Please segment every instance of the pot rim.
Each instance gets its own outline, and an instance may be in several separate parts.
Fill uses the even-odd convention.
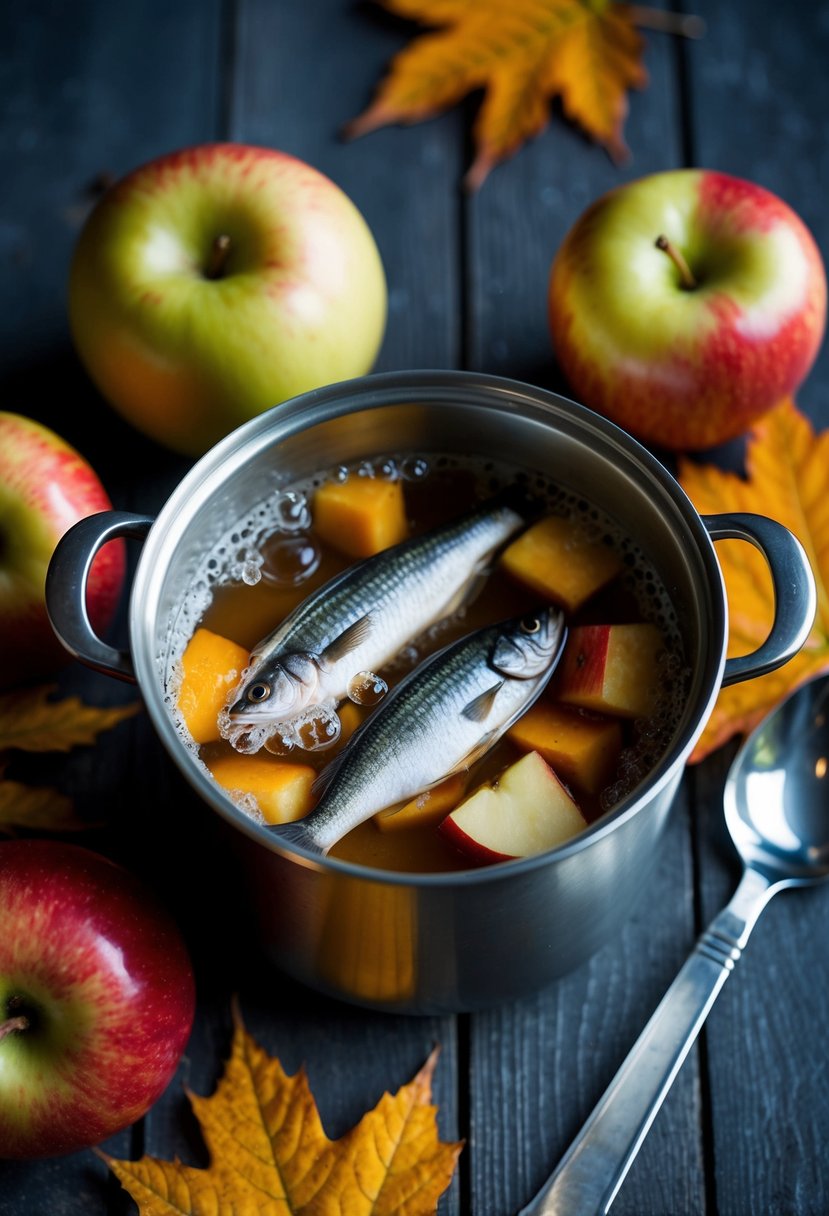
[[[520,380],[477,372],[420,369],[411,371],[376,373],[318,388],[292,398],[247,421],[216,444],[184,476],[161,509],[147,537],[137,565],[130,598],[129,621],[135,675],[155,729],[171,758],[197,793],[232,826],[266,849],[313,870],[412,888],[454,888],[513,879],[579,853],[633,817],[674,780],[704,728],[720,689],[727,647],[727,610],[723,578],[710,537],[700,516],[677,480],[649,450],[610,420],[567,397]],[[398,405],[428,404],[432,392],[450,403],[527,410],[574,424],[577,431],[589,428],[648,475],[652,483],[672,505],[693,538],[710,585],[715,612],[710,635],[722,642],[707,685],[699,691],[700,708],[695,716],[688,715],[670,748],[660,759],[646,781],[569,842],[540,854],[491,865],[450,872],[416,873],[382,870],[331,857],[321,857],[281,843],[279,838],[236,806],[211,779],[196,755],[185,745],[172,719],[154,663],[154,645],[145,605],[157,602],[165,566],[155,558],[159,543],[185,531],[187,522],[216,489],[265,448],[329,419],[353,412]]]

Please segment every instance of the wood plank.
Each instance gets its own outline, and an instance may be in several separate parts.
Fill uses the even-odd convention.
[[[99,471],[116,506],[157,509],[186,465],[136,436],[94,392],[71,349],[66,312],[66,282],[73,245],[94,195],[91,186],[101,174],[119,175],[142,161],[171,148],[216,137],[220,96],[218,59],[221,0],[147,5],[123,11],[113,21],[111,5],[91,0],[70,9],[34,0],[23,13],[6,8],[0,16],[0,36],[7,51],[0,67],[0,148],[10,172],[4,178],[3,255],[10,272],[0,280],[0,307],[3,317],[0,369],[4,406],[43,420],[77,446]],[[83,844],[120,859],[147,879],[154,874],[146,859],[156,846],[146,838],[142,812],[154,796],[148,767],[137,760],[140,751],[158,752],[158,742],[148,743],[148,724],[142,719],[122,725],[91,749],[82,749],[68,757],[38,757],[36,780],[53,779],[75,798],[83,816],[108,821],[108,827],[83,836]],[[133,1212],[135,1207],[91,1151],[37,1163],[0,1163],[0,1212],[88,1216]],[[60,680],[64,692],[78,692],[94,703],[111,704],[136,699],[134,690],[73,665]],[[104,1144],[114,1155],[127,1156],[140,1148],[142,1129],[140,1124]],[[129,473],[123,452],[129,451],[137,473]]]
[[[657,871],[641,908],[618,938],[580,969],[530,1001],[477,1016],[472,1022],[472,1210],[510,1212],[527,1202],[545,1180],[610,1080],[680,965],[693,938],[692,863],[687,801],[683,796],[666,836]],[[671,41],[649,34],[645,61],[652,80],[646,92],[632,97],[626,136],[633,155],[621,170],[557,114],[548,130],[492,174],[468,206],[469,363],[472,367],[569,392],[555,366],[547,325],[547,283],[552,258],[568,229],[590,202],[621,182],[682,163],[679,86]],[[613,1208],[621,1213],[702,1212],[705,1206],[697,1058],[691,1056]]]
[[[709,1074],[716,1209],[723,1216],[754,1212],[802,1216],[829,1211],[829,1182],[824,1165],[829,1128],[829,1109],[819,1030],[829,1006],[829,973],[826,966],[825,933],[827,905],[825,892],[787,893],[765,911],[742,960],[710,1016],[705,1035]],[[688,48],[695,156],[699,164],[753,180],[783,197],[809,225],[825,257],[829,244],[829,220],[824,203],[826,168],[825,116],[829,107],[829,88],[825,68],[829,51],[829,32],[817,6],[801,5],[795,11],[765,1],[752,6],[749,20],[744,5],[736,8],[707,1],[693,6],[708,22],[708,35],[701,44]],[[702,912],[706,923],[732,894],[739,873],[721,823],[721,792],[730,749],[700,773],[699,796]],[[829,425],[829,352],[825,343],[820,358],[798,394],[798,404],[820,428]]]

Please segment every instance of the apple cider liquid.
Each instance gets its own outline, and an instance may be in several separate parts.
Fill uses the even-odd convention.
[[[194,630],[200,626],[251,650],[312,592],[355,562],[322,540],[314,528],[314,493],[326,481],[364,477],[401,480],[411,536],[457,518],[504,486],[519,483],[545,513],[573,520],[580,534],[618,554],[620,573],[566,618],[568,627],[646,622],[660,630],[659,698],[650,718],[620,718],[622,744],[605,784],[598,791],[570,790],[589,823],[627,797],[666,751],[682,710],[688,678],[675,610],[654,566],[631,538],[589,500],[551,484],[546,478],[473,457],[417,455],[389,456],[331,470],[280,491],[236,523],[206,558],[175,626],[167,699],[174,717],[180,679],[180,656]],[[411,641],[377,677],[349,687],[349,701],[337,711],[356,724],[373,711],[382,712],[382,695],[432,652],[477,628],[538,609],[539,595],[504,572],[496,559],[480,591],[462,609]],[[331,851],[331,856],[386,870],[428,872],[467,869],[472,865],[432,824],[392,831],[380,830],[372,818],[347,834]],[[346,731],[329,747],[286,746],[277,735],[260,754],[322,770],[347,743]],[[464,797],[483,783],[493,781],[523,753],[508,734],[470,769]],[[198,757],[209,771],[234,749],[224,738],[198,747]],[[261,821],[263,817],[254,797],[242,789],[224,793],[247,813]],[[557,672],[540,699],[557,703]],[[576,719],[602,719],[588,710],[564,707]],[[179,722],[187,747],[195,747],[185,727]]]

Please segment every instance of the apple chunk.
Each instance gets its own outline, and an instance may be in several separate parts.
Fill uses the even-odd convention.
[[[577,520],[550,515],[538,521],[507,547],[500,559],[501,566],[510,576],[527,586],[534,592],[572,612],[617,575],[623,567],[620,558],[613,549],[588,537]]]
[[[578,710],[562,707],[546,701],[538,701],[508,730],[508,738],[523,752],[535,751],[566,781],[587,793],[596,794],[612,779],[622,747],[622,727],[617,719],[587,716]]]
[[[496,784],[481,787],[445,818],[439,828],[443,835],[471,858],[480,863],[489,863],[519,858],[539,853],[560,845],[588,826],[579,808],[549,766],[537,752],[529,752],[506,770]]]
[[[665,648],[662,635],[654,625],[647,623],[580,626],[572,629],[557,674],[557,688],[559,699],[564,703],[608,714],[631,718],[647,716],[655,711],[660,685],[659,653]]]

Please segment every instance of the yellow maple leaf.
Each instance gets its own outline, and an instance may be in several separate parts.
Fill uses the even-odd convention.
[[[787,399],[755,424],[746,452],[746,478],[686,459],[679,461],[678,479],[700,513],[751,512],[767,515],[789,528],[802,543],[815,575],[818,589],[816,622],[803,648],[788,664],[766,675],[721,689],[713,712],[690,759],[697,762],[737,733],[747,733],[796,686],[829,669],[829,430],[816,435],[808,419]],[[774,600],[771,579],[763,557],[752,545],[732,540],[717,543],[717,553],[726,583],[729,611],[729,657],[755,651],[768,634],[773,620]]]
[[[90,822],[82,820],[75,815],[72,802],[69,798],[50,787],[31,787],[19,782],[4,778],[0,783],[0,834],[10,834],[17,828],[66,832],[86,829],[93,826]]]
[[[140,704],[106,708],[87,706],[76,697],[68,697],[57,701],[49,699],[55,688],[48,686],[36,686],[0,694],[0,751],[11,749],[40,752],[49,751],[69,751],[73,746],[93,744],[99,733],[108,730],[138,711]]]
[[[288,1077],[277,1059],[268,1056],[247,1033],[237,1012],[231,1057],[214,1094],[208,1098],[188,1094],[210,1153],[211,1163],[206,1170],[146,1157],[132,1163],[101,1154],[138,1205],[141,1216],[284,1216],[426,1216],[436,1210],[437,1201],[450,1182],[462,1145],[438,1141],[435,1106],[431,1105],[431,1082],[438,1056],[435,1050],[415,1078],[394,1095],[385,1094],[373,1110],[338,1142],[327,1139],[304,1070]]]
[[[393,122],[413,123],[433,116],[478,88],[486,92],[474,129],[477,154],[465,180],[471,188],[479,187],[492,167],[546,127],[551,99],[560,96],[563,112],[620,161],[628,153],[621,133],[627,113],[627,89],[644,88],[649,79],[641,61],[644,43],[635,26],[649,22],[645,12],[611,0],[379,0],[390,11],[430,26],[446,27],[439,32],[422,35],[396,56],[370,107],[346,127],[346,135],[357,136]]]

